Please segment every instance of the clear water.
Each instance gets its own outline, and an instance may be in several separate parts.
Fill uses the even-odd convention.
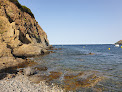
[[[111,44],[107,45],[54,45],[55,48],[63,48],[60,50],[55,50],[55,53],[52,53],[48,55],[42,56],[34,59],[38,62],[41,62],[39,63],[48,67],[48,71],[52,71],[56,70],[65,73],[69,71],[89,71],[94,70],[92,71],[97,71],[102,74],[103,74],[103,76],[107,77],[107,80],[102,82],[97,85],[98,86],[103,89],[102,90],[102,91],[109,92],[118,92],[122,91],[122,50],[121,46],[119,47],[115,47],[114,45]],[[94,53],[94,55],[87,55],[90,53]],[[107,49],[110,48],[110,50]]]

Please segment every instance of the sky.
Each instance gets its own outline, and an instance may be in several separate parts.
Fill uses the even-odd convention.
[[[35,16],[35,17],[39,24],[42,28],[47,34],[50,44],[112,44],[118,41],[118,40],[122,40],[122,0],[18,0],[21,4],[26,6],[31,9],[31,10]]]

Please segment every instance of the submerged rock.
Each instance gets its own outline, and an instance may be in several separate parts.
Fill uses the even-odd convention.
[[[62,74],[62,72],[59,72],[51,71],[49,76],[48,77],[49,79],[47,80],[51,81],[55,79],[59,79]]]
[[[98,75],[94,73],[96,72],[83,72],[78,74],[73,75],[75,74],[70,74],[69,76],[69,74],[64,76],[64,81],[63,79],[64,86],[63,84],[64,89],[68,90],[66,91],[72,91],[70,90],[74,91],[73,90],[75,91],[80,88],[87,88],[94,87],[97,83],[103,79],[103,77],[102,76],[98,76]]]
[[[46,80],[48,77],[45,75],[32,75],[34,76],[29,76],[29,80],[34,83],[40,83],[40,81]]]
[[[97,76],[94,74],[91,75],[84,79],[79,79],[75,81],[82,87],[94,87],[92,86],[96,85],[96,83],[100,81],[102,78],[98,76]]]
[[[45,71],[49,69],[45,66],[43,65],[38,65],[33,68],[40,71]]]
[[[78,73],[73,73],[64,75],[64,79],[72,79],[80,76],[84,73],[82,72]]]
[[[89,53],[89,55],[95,55],[95,53]]]

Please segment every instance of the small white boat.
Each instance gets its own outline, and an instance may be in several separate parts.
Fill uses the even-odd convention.
[[[119,47],[119,44],[115,44],[115,47]]]

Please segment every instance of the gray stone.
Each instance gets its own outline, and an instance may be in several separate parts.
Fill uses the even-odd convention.
[[[34,68],[28,67],[24,69],[24,74],[28,76],[33,75],[37,72],[33,69]]]

